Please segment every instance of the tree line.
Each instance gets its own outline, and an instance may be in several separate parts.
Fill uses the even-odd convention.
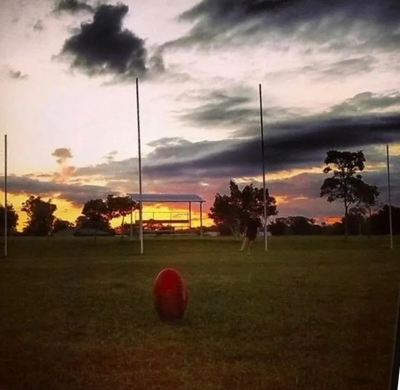
[[[342,234],[346,237],[350,234],[389,234],[389,205],[378,205],[380,192],[377,186],[366,183],[363,179],[361,173],[364,169],[366,160],[363,151],[356,152],[329,150],[324,161],[325,165],[323,173],[331,176],[325,178],[320,188],[319,196],[330,202],[339,201],[343,203],[344,214],[340,221],[330,225],[324,223],[317,225],[314,219],[301,216],[290,216],[286,218],[277,218],[268,225],[269,232],[274,235],[297,234],[301,235],[320,234]],[[221,235],[232,235],[237,236],[243,231],[251,210],[255,210],[262,219],[263,215],[263,189],[255,188],[252,184],[245,186],[241,191],[235,182],[231,180],[229,185],[230,195],[217,194],[210,210],[209,216],[215,223]],[[278,214],[275,198],[266,190],[267,216],[270,220]],[[400,234],[400,208],[392,206],[393,234]]]
[[[45,236],[59,232],[68,228],[85,229],[115,233],[114,229],[111,228],[111,220],[122,217],[122,225],[124,225],[125,217],[138,208],[138,204],[132,200],[129,196],[115,196],[111,194],[105,199],[91,199],[84,204],[80,215],[74,223],[54,217],[58,207],[51,200],[45,201],[39,196],[35,197],[31,195],[22,205],[22,211],[27,214],[27,222],[23,229],[22,234],[29,236]],[[7,205],[7,226],[9,234],[15,234],[18,223],[18,215],[12,205]],[[5,210],[4,206],[0,206],[0,216],[1,220],[0,225],[4,235],[4,214]]]
[[[378,188],[365,182],[361,174],[365,167],[365,157],[362,151],[353,152],[332,150],[327,152],[323,173],[331,176],[324,179],[318,195],[330,202],[340,201],[343,205],[343,216],[340,221],[330,225],[324,223],[316,224],[314,219],[301,216],[290,216],[286,218],[270,218],[278,215],[276,200],[266,188],[267,215],[269,220],[268,229],[272,235],[280,235],[297,234],[301,235],[322,234],[344,234],[347,238],[348,234],[389,234],[389,207],[378,203],[380,192]],[[22,235],[44,236],[70,228],[85,229],[115,233],[110,224],[113,219],[122,217],[122,222],[119,228],[120,232],[126,233],[131,225],[125,223],[125,217],[140,206],[128,196],[116,196],[111,194],[105,199],[91,199],[84,204],[80,215],[74,223],[54,217],[57,207],[51,200],[45,201],[39,196],[30,196],[22,205],[22,210],[28,216]],[[262,218],[264,207],[263,189],[248,184],[241,190],[232,179],[229,184],[229,194],[216,194],[213,204],[208,215],[215,225],[210,230],[217,230],[222,235],[239,236],[244,229],[246,221],[251,211],[255,211]],[[18,223],[18,215],[12,205],[7,205],[7,225],[9,234],[15,234]],[[400,207],[392,207],[393,234],[400,234]],[[0,206],[0,230],[4,235],[4,206]]]

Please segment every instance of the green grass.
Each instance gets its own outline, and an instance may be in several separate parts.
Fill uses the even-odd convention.
[[[279,238],[272,237],[269,242],[269,253],[263,254],[263,241],[259,239],[251,256],[238,252],[239,243],[231,240],[152,239],[145,242],[145,255],[138,255],[139,244],[110,239],[44,239],[17,238],[9,241],[9,258],[0,260],[0,389],[10,390],[149,389],[239,389],[244,390],[267,389],[319,389],[383,389],[388,388],[400,273],[400,249],[388,249],[388,238],[352,238],[346,243],[341,237]],[[165,266],[176,266],[188,282],[191,300],[184,321],[174,325],[160,323],[153,308],[151,287],[157,273]]]

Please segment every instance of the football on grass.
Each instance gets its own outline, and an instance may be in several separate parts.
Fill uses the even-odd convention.
[[[184,315],[188,304],[188,290],[186,282],[177,270],[170,268],[164,268],[157,276],[153,285],[153,294],[155,309],[162,321],[168,321],[181,319]]]

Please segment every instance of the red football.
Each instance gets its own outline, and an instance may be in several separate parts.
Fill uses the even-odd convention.
[[[159,316],[162,321],[181,319],[185,313],[188,303],[188,289],[185,281],[178,271],[172,268],[164,268],[157,276],[153,285],[153,295],[155,308]]]

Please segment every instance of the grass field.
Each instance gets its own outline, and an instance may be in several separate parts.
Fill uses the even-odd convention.
[[[281,238],[271,237],[269,243],[269,252],[264,255],[262,239],[257,242],[252,256],[238,252],[239,242],[228,240],[155,239],[145,242],[145,255],[138,255],[139,243],[106,238],[95,242],[91,239],[39,239],[17,238],[9,241],[9,257],[0,261],[0,390],[45,390],[204,389],[277,390],[388,389],[400,273],[400,248],[390,251],[387,238],[352,238],[346,243],[341,237]],[[151,287],[157,273],[165,266],[178,267],[190,287],[189,309],[183,322],[173,325],[160,323],[153,308]]]

